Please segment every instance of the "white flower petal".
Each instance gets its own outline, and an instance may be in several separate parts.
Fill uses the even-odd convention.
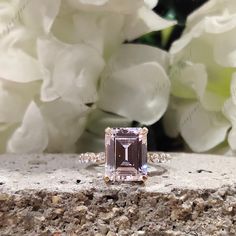
[[[54,100],[58,96],[66,98],[68,100],[78,100],[82,99],[84,103],[92,103],[96,101],[97,97],[97,84],[100,74],[103,69],[104,65],[104,61],[102,57],[98,54],[96,50],[89,47],[85,45],[79,44],[73,45],[59,44],[55,41],[49,41],[47,39],[39,41],[38,47],[38,52],[40,55],[42,65],[46,67],[45,78],[42,88],[41,100],[45,101]],[[53,58],[56,54],[57,59],[54,64],[52,64],[53,60],[49,60],[49,58]]]
[[[172,96],[171,95],[168,108],[163,118],[163,123],[166,134],[170,137],[175,138],[179,135],[180,131],[180,122],[182,115],[184,112],[192,107],[192,99],[185,99]]]
[[[88,132],[95,134],[97,136],[104,138],[104,132],[107,127],[130,127],[132,124],[132,120],[129,120],[123,117],[110,113],[105,112],[99,109],[95,109],[89,114],[87,122],[87,128]]]
[[[41,89],[41,100],[47,102],[52,101],[60,97],[60,96],[57,92],[53,86],[53,82],[52,79],[55,62],[54,58],[58,58],[58,55],[61,50],[65,48],[65,45],[64,45],[55,39],[51,40],[47,39],[49,38],[43,37],[45,38],[39,38],[37,41],[37,50],[38,58],[40,63],[41,69],[43,76],[43,83]]]
[[[76,35],[78,42],[84,43],[89,45],[97,49],[102,55],[105,49],[105,55],[110,54],[121,44],[124,39],[123,32],[124,16],[120,14],[114,13],[93,13],[93,15],[86,13],[81,12],[74,16],[74,20]]]
[[[172,54],[176,54],[182,50],[191,42],[195,39],[199,41],[194,43],[201,44],[205,43],[206,44],[210,41],[214,48],[214,52],[215,56],[219,63],[224,65],[228,61],[224,62],[222,60],[223,56],[219,53],[223,52],[223,55],[230,52],[229,48],[232,47],[233,43],[232,34],[234,34],[235,29],[236,25],[236,16],[222,16],[206,17],[191,27],[188,25],[180,39],[179,39],[173,43],[170,51]],[[202,49],[198,52],[204,52],[208,56]],[[228,46],[226,41],[229,41]],[[192,46],[192,48],[196,45]]]
[[[235,126],[236,126],[236,105],[233,101],[232,98],[229,98],[224,104],[223,108],[222,109],[223,114],[224,114],[229,121]]]
[[[22,83],[30,82],[42,79],[42,75],[40,69],[40,67],[38,61],[21,50],[13,49],[11,49],[6,52],[2,51],[1,53],[0,51],[0,66],[1,64],[0,73],[0,77],[5,79],[11,81]]]
[[[27,28],[23,26],[19,26],[12,29],[3,37],[0,36],[0,47],[2,52],[5,51],[7,52],[8,49],[17,48],[18,48],[26,53],[31,56],[36,57],[35,42],[35,35],[32,31]]]
[[[102,78],[100,87],[98,107],[106,111],[112,112],[125,117],[131,120],[136,120],[146,124],[150,124],[158,120],[163,114],[167,107],[170,87],[170,83],[168,78],[164,69],[168,67],[168,57],[166,53],[161,50],[148,46],[127,44],[122,46],[110,60]]]
[[[191,16],[188,18],[187,25],[181,38],[173,43],[171,49],[171,53],[175,54],[184,48],[192,40],[196,38],[203,37],[209,37],[206,42],[210,39],[213,45],[215,40],[216,40],[215,52],[215,56],[220,55],[220,51],[222,51],[222,42],[225,47],[226,43],[222,38],[230,40],[229,37],[225,36],[224,33],[230,31],[235,28],[236,24],[236,19],[235,14],[230,15],[227,10],[221,13],[222,9],[225,9],[225,6],[221,8],[215,7],[218,9],[212,10],[213,16],[205,15],[203,17],[201,12],[204,6],[195,11],[193,15],[198,14],[202,17],[201,19],[197,17],[192,21]],[[209,1],[209,5],[214,5],[213,2]],[[220,61],[223,63],[224,58]],[[214,38],[212,35],[210,34],[214,34]]]
[[[231,94],[232,100],[235,105],[236,103],[236,73],[234,73],[232,77],[230,89],[231,91],[230,90]]]
[[[180,109],[182,108],[183,104],[186,100],[182,101],[184,100],[171,96],[170,97],[170,101],[168,105],[168,107],[164,115],[163,120],[163,125],[166,135],[173,138],[179,137],[178,136],[180,132],[179,126],[181,115],[180,117],[181,111]]]
[[[159,120],[167,108],[170,89],[170,83],[166,74],[162,67],[158,63],[150,62],[131,67],[122,71],[118,71],[103,79],[101,83],[100,94],[98,105],[101,109],[126,117],[131,120],[135,120],[145,124],[151,124]]]
[[[221,111],[223,105],[225,101],[225,97],[221,96],[221,95],[214,92],[212,92],[208,90],[206,90],[203,96],[200,100],[201,103],[204,108],[209,111]]]
[[[125,68],[129,68],[129,67],[148,62],[155,62],[159,64],[167,71],[169,66],[169,55],[166,51],[156,48],[150,46],[135,44],[124,44],[114,53],[112,57],[108,63],[108,67],[112,72],[116,72]]]
[[[103,5],[109,2],[109,0],[78,0],[83,4],[89,4],[99,6]]]
[[[191,14],[192,15],[189,15],[187,20],[187,24],[189,27],[193,27],[196,23],[200,21],[206,16],[215,16],[223,14],[226,10],[226,8],[228,12],[235,12],[236,8],[236,2],[231,0],[216,0],[212,1],[208,1],[202,6]]]
[[[23,0],[19,0],[15,1],[7,1],[4,3],[0,2],[0,43],[1,51],[6,50],[10,47],[15,46],[21,46],[18,48],[22,49],[27,47],[23,44],[27,42],[28,46],[33,44],[29,42],[29,38],[32,38],[33,34],[35,36],[33,32],[24,26],[21,21],[21,18],[23,10],[25,10],[25,5],[27,4],[28,0],[22,1]]]
[[[225,103],[223,109],[223,113],[231,123],[232,125],[232,127],[229,133],[228,138],[228,142],[230,146],[233,151],[236,151],[236,102],[235,104],[232,98],[229,98]]]
[[[193,151],[198,152],[203,152],[211,149],[225,140],[230,124],[223,116],[220,112],[211,112],[207,111],[198,103],[194,103],[191,107],[185,110],[182,114],[180,122],[180,128],[181,134],[184,139]]]
[[[49,33],[55,18],[58,14],[61,2],[61,0],[53,0],[47,1],[49,0],[43,0],[37,1],[39,0],[29,0],[31,1],[26,1],[24,8],[21,13],[22,13],[22,18],[24,23],[27,27],[31,28],[31,30],[40,32],[45,33]]]
[[[216,66],[208,65],[207,70],[208,68],[208,82],[207,87],[204,94],[200,99],[201,102],[203,106],[206,110],[213,111],[221,111],[223,105],[225,101],[230,95],[230,86],[232,74],[232,69],[228,68],[223,68],[218,65],[219,66]]]
[[[81,43],[91,46],[96,49],[102,54],[104,53],[105,57],[108,57],[113,51],[118,46],[125,40],[123,32],[123,27],[124,23],[125,15],[115,11],[113,12],[107,11],[103,12],[99,11],[97,6],[97,11],[92,12],[88,11],[76,10],[76,8],[71,8],[67,3],[63,2],[63,6],[61,7],[59,15],[56,19],[53,26],[52,30],[55,36],[64,42],[72,44]]]
[[[39,89],[40,85],[36,82],[24,84],[12,82],[0,79],[0,123],[11,123],[20,122],[22,119],[26,109],[32,99],[35,95]]]
[[[11,136],[14,131],[17,127],[17,125],[15,124],[11,124],[3,123],[5,124],[0,124],[0,135],[1,139],[0,146],[0,152],[1,154],[6,152],[6,147],[8,140]]]
[[[35,103],[31,102],[24,116],[21,126],[18,128],[16,130],[11,137],[8,142],[7,147],[7,152],[14,153],[40,153],[44,151],[47,146],[48,142],[48,138],[47,129],[46,129],[44,120],[39,109]]]
[[[227,156],[234,156],[232,151],[229,146],[227,141],[225,140],[224,142],[218,145],[214,148],[210,150],[207,152],[205,152],[206,154]]]
[[[149,8],[152,9],[157,5],[158,1],[159,0],[144,0],[144,1]]]
[[[171,103],[168,107],[167,111],[165,113],[163,121],[163,125],[165,130],[165,134],[170,137],[174,138],[178,137],[179,133],[179,120],[178,113],[175,108],[172,107],[172,105]]]
[[[118,12],[124,14],[129,14],[135,11],[140,7],[143,5],[143,0],[136,0],[132,1],[122,0],[98,0],[94,1],[90,0],[89,1],[85,0],[68,0],[68,1],[71,5],[73,7],[76,9],[82,10],[85,11],[90,11],[94,12],[103,11]]]
[[[229,95],[229,87],[232,74],[232,70],[227,68],[222,67],[213,60],[213,49],[214,39],[210,38],[206,35],[200,35],[202,36],[196,39],[191,39],[191,42],[186,45],[183,38],[177,41],[178,43],[173,46],[173,52],[171,49],[172,57],[172,77],[176,77],[178,87],[175,86],[175,79],[173,82],[173,86],[172,93],[177,96],[189,98],[193,98],[195,97],[193,92],[180,84],[183,79],[180,75],[183,75],[185,68],[193,63],[200,64],[199,62],[206,67],[205,72],[202,71],[202,75],[198,74],[198,77],[195,77],[196,81],[194,81],[194,84],[198,84],[199,91],[196,98],[200,100],[205,109],[212,111],[220,111],[223,104],[225,100]],[[184,75],[184,79],[190,83],[193,83],[192,79],[192,75]],[[205,76],[207,70],[207,85],[205,79],[206,75]],[[199,85],[202,85],[201,90]],[[190,36],[194,38],[194,35]],[[212,43],[212,46],[209,44]]]
[[[50,37],[46,36],[44,37],[39,37],[37,40],[37,53],[40,63],[44,63],[43,64],[47,69],[52,70],[53,70],[55,62],[55,58],[57,58],[60,51],[65,49],[69,45],[61,42],[54,37]]]
[[[214,57],[217,63],[222,66],[227,67],[236,67],[236,51],[235,42],[234,38],[236,37],[236,14],[235,16],[235,26],[234,30],[222,33],[215,38],[214,47]]]
[[[80,136],[84,130],[85,126],[85,116],[89,110],[89,108],[81,103],[81,101],[77,101],[77,103],[72,103],[68,101],[60,99],[55,101],[43,104],[41,108],[41,111],[46,122],[49,137],[49,141],[47,149],[47,152],[75,152],[75,144],[77,140]]]
[[[15,13],[15,9],[18,4],[17,1],[13,1],[11,2],[7,0],[3,1],[1,1],[0,4],[0,13],[1,23],[5,21],[9,21],[14,15]],[[16,2],[16,6],[15,4]]]
[[[127,17],[127,22],[125,28],[125,35],[127,40],[132,40],[150,32],[154,31],[158,31],[167,28],[176,24],[176,22],[163,19],[154,12],[148,8],[144,6],[145,7],[141,7],[138,11],[137,14],[134,14]]]
[[[101,54],[103,53],[104,45],[104,39],[103,30],[99,27],[98,26],[99,17],[95,14],[91,15],[91,14],[81,12],[81,13],[74,16],[74,22],[75,26],[76,34],[80,42],[87,44],[93,47],[98,50]]]
[[[230,15],[229,15],[227,11],[226,14],[220,15],[221,16],[206,17],[204,21],[205,31],[205,32],[215,34],[222,34],[222,33],[230,31],[235,28],[236,24],[236,14]]]
[[[236,151],[236,126],[233,126],[229,133],[228,137],[228,141],[230,148],[234,151]]]
[[[69,47],[64,50],[58,55],[59,57],[55,64],[52,78],[54,87],[55,89],[60,95],[62,97],[73,100],[80,98],[82,99],[84,103],[94,103],[97,99],[97,85],[99,76],[102,71],[104,66],[104,62],[102,58],[96,51],[91,48],[84,45],[78,45]]]
[[[207,84],[207,74],[205,66],[202,64],[194,64],[189,62],[182,65],[176,64],[178,65],[173,66],[170,72],[171,83],[172,89],[172,94],[175,96],[185,98],[198,98],[202,97],[205,91]]]
[[[0,4],[0,38],[2,38],[9,33],[10,30],[12,30],[13,26],[17,19],[16,14],[19,10],[20,2],[19,0],[15,1],[1,1]]]
[[[67,43],[71,44],[78,43],[75,30],[74,19],[73,21],[74,16],[76,13],[76,9],[70,6],[68,2],[63,0],[61,3],[61,6],[58,14],[54,21],[54,22],[51,29],[52,34],[61,41]]]

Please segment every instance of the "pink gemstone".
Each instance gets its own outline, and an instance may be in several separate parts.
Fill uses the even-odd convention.
[[[148,131],[147,128],[107,128],[105,131],[105,151],[106,157],[105,174],[105,178],[111,181],[143,181],[147,175],[147,135]]]

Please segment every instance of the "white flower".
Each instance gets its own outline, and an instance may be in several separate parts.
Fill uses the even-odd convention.
[[[37,42],[37,51],[39,61],[43,69],[43,76],[44,80],[41,91],[41,101],[52,101],[59,98],[63,98],[75,102],[81,100],[84,104],[93,103],[97,100],[97,84],[99,76],[103,69],[105,64],[103,58],[99,55],[95,49],[83,44],[70,45],[60,42],[53,38],[39,38]],[[55,57],[58,60],[54,61]]]
[[[172,58],[172,64],[170,72],[172,87],[172,101],[167,113],[165,120],[165,125],[167,132],[170,136],[176,136],[179,132],[192,150],[198,152],[208,151],[221,143],[226,139],[229,128],[236,126],[232,119],[227,120],[224,114],[228,111],[232,109],[233,105],[229,107],[226,102],[230,97],[234,97],[233,90],[234,85],[233,74],[236,70],[236,45],[235,41],[236,33],[236,2],[232,0],[211,0],[197,10],[188,17],[186,29],[180,39],[173,43],[170,51]],[[235,146],[232,144],[233,128],[228,138],[229,144],[232,149],[236,150]]]
[[[48,144],[48,139],[47,128],[46,128],[44,120],[40,111],[36,104],[33,102],[31,102],[25,113],[22,123],[20,127],[16,129],[11,138],[8,142],[7,145],[7,151],[9,152],[30,153],[37,153],[41,152],[46,149],[46,148]],[[34,129],[34,135],[30,132]]]
[[[6,19],[5,24],[1,25],[2,29],[0,36],[0,61],[2,65],[0,72],[0,121],[1,125],[0,132],[1,139],[0,152],[15,152],[19,153],[40,152],[46,151],[53,152],[70,152],[75,150],[74,146],[77,140],[83,132],[85,125],[85,119],[90,109],[86,104],[95,102],[97,99],[97,81],[104,66],[104,59],[98,54],[96,50],[85,45],[77,44],[71,45],[61,42],[54,37],[51,32],[51,28],[57,16],[60,6],[60,1],[42,1],[28,0],[26,1],[10,2],[1,3],[0,19]]]
[[[88,116],[93,117],[91,105],[98,101],[97,106],[112,112],[125,116],[120,120],[130,123],[133,119],[141,122],[150,123],[160,118],[166,108],[168,99],[169,83],[165,70],[169,61],[165,52],[143,46],[128,46],[120,47],[124,40],[131,40],[145,33],[163,28],[174,24],[174,22],[165,21],[152,12],[152,8],[157,4],[157,0],[137,0],[133,1],[119,0],[40,0],[18,0],[14,1],[2,0],[0,4],[0,135],[0,152],[25,153],[44,152],[74,152],[76,148],[76,143],[85,129]],[[110,89],[116,95],[114,85],[121,86],[126,77],[129,79],[121,95],[130,99],[135,95],[136,99],[131,101],[136,108],[130,110],[124,99],[118,100],[111,99],[104,81],[109,79]],[[111,66],[120,67],[110,74]],[[142,108],[145,113],[140,113],[137,104]],[[142,94],[143,98],[137,97],[137,91]],[[101,81],[101,88],[99,88],[101,74],[103,74]],[[133,85],[133,92],[127,89]],[[106,68],[106,61],[110,62]],[[136,81],[134,74],[138,75]],[[120,109],[123,105],[128,107]],[[162,85],[164,90],[160,91]],[[106,102],[110,100],[110,105]],[[141,84],[132,84],[136,82]],[[118,52],[113,56],[114,52]]]
[[[108,63],[101,80],[99,95],[98,107],[103,110],[115,113],[121,116],[126,117],[130,120],[135,120],[145,124],[151,124],[160,119],[167,108],[170,88],[170,82],[165,70],[168,68],[168,56],[166,52],[150,46],[126,44],[121,47],[113,56]]]
[[[112,53],[122,42],[126,40],[130,41],[144,34],[172,26],[176,22],[164,20],[151,10],[157,3],[157,1],[151,0],[145,0],[147,1],[139,0],[130,1],[124,0],[105,0],[97,1],[69,0],[67,1],[62,1],[62,5],[59,14],[54,23],[52,30],[55,35],[61,40],[67,43],[85,43],[95,48],[107,58],[112,55]],[[65,30],[64,31],[60,30],[62,26]]]

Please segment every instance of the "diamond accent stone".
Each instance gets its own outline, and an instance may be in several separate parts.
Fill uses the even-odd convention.
[[[144,181],[147,176],[147,138],[148,128],[133,128],[107,128],[105,131],[105,179],[112,181]]]

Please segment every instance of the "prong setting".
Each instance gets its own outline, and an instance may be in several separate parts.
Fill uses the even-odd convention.
[[[109,183],[110,182],[110,178],[108,176],[104,176],[104,179],[105,183]]]

